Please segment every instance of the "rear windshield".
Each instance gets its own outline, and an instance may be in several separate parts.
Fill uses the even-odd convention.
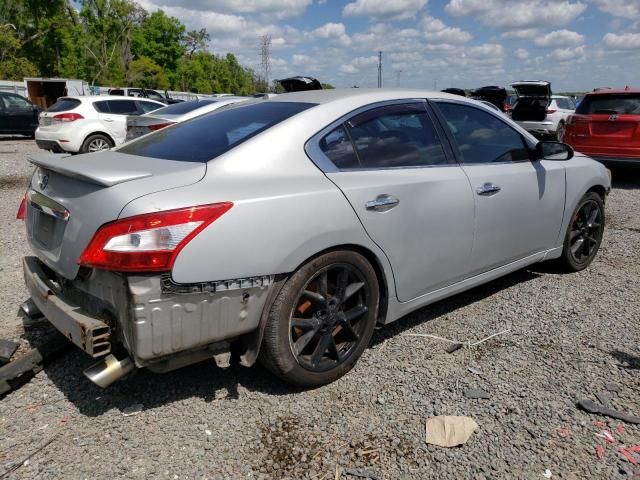
[[[179,115],[187,113],[203,106],[217,102],[213,100],[198,100],[196,101],[189,101],[173,104],[163,108],[156,111],[156,114]]]
[[[65,98],[61,98],[54,104],[45,111],[50,112],[54,112],[69,111],[74,109],[78,107],[82,102],[76,99]]]
[[[640,94],[600,94],[598,95],[587,95],[580,103],[575,112],[579,114],[640,114]]]
[[[240,104],[228,109],[223,109],[164,129],[119,148],[119,152],[129,154],[161,159],[194,162],[206,162],[218,156],[239,144],[284,120],[315,105],[310,103],[278,102],[261,102],[250,104]]]

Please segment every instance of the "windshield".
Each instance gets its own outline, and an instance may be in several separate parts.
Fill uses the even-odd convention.
[[[581,101],[575,112],[579,114],[640,114],[640,94],[610,94],[588,95]]]
[[[257,103],[245,104],[240,103],[232,108],[225,108],[167,128],[123,146],[118,151],[122,153],[161,159],[194,162],[206,162],[222,154],[239,144],[284,120],[315,105],[310,103],[278,102],[267,102],[261,101]]]

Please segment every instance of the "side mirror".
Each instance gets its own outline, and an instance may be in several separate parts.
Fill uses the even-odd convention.
[[[552,141],[541,141],[536,146],[536,158],[545,160],[566,161],[574,157],[574,150],[568,145],[564,143]]]

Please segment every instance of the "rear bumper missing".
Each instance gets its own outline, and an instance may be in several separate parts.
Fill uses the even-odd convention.
[[[34,302],[48,320],[76,345],[93,357],[103,356],[110,352],[113,343],[122,344],[138,367],[149,367],[156,370],[168,370],[174,365],[183,365],[202,358],[202,351],[211,351],[214,344],[236,338],[257,328],[274,278],[269,276],[185,285],[173,284],[167,275],[127,275],[97,270],[78,276],[75,280],[58,283],[53,273],[36,257],[26,257],[23,262],[25,282]]]
[[[83,313],[78,307],[62,296],[59,290],[44,273],[39,260],[35,257],[24,257],[23,264],[25,283],[33,301],[44,316],[62,333],[74,344],[93,357],[98,357],[108,354],[111,350],[111,344],[110,340],[111,334],[110,327],[104,322]]]

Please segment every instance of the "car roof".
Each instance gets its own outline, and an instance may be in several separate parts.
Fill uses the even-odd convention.
[[[161,104],[163,103],[156,100],[140,97],[131,97],[119,95],[90,95],[86,96],[62,96],[57,99],[71,99],[81,101],[86,101],[90,102],[94,101],[113,100],[138,100],[155,102],[156,103]]]
[[[621,94],[640,94],[640,88],[630,88],[629,87],[622,89],[624,88],[615,89],[613,88],[609,89],[609,88],[587,93],[586,95],[592,96],[598,95]]]
[[[343,89],[335,89],[313,90],[280,94],[276,97],[264,101],[270,102],[298,102],[305,103],[326,104],[348,99],[360,98],[365,103],[372,103],[381,101],[411,98],[421,99],[426,98],[445,98],[455,100],[460,100],[465,98],[460,96],[437,91],[410,89],[391,88],[387,89],[369,88],[347,88]]]

